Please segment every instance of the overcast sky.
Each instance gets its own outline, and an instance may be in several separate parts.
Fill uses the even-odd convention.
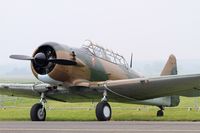
[[[123,55],[128,59],[131,52],[134,52],[134,60],[155,60],[159,59],[164,60],[172,53],[176,55],[178,59],[200,59],[200,0],[0,0],[0,65],[10,63],[20,64],[22,61],[15,61],[8,59],[9,55],[14,53],[31,55],[34,49],[41,44],[45,42],[52,41],[61,43],[76,47],[80,47],[86,39],[90,39],[107,48],[112,49]]]

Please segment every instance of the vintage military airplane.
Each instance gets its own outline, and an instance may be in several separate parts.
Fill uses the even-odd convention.
[[[161,109],[157,112],[157,116],[162,116],[164,115],[163,111],[164,107],[173,107],[178,105],[180,101],[179,96],[195,97],[200,95],[200,74],[192,75],[177,75],[177,65],[175,56],[171,55],[159,77],[145,77],[139,74],[130,68],[124,58],[124,57],[112,51],[106,49],[89,41],[89,44],[79,48],[73,48],[53,42],[46,43],[38,47],[31,57],[22,55],[11,55],[10,58],[22,60],[31,60],[31,68],[33,73],[36,78],[44,83],[38,84],[12,84],[0,83],[0,94],[5,95],[28,97],[36,98],[41,97],[40,102],[32,106],[30,113],[31,121],[44,121],[46,118],[46,111],[45,107],[46,99],[51,99],[59,101],[74,102],[79,102],[99,100],[99,102],[96,107],[96,116],[98,121],[107,121],[111,119],[112,112],[108,100],[125,103],[132,103],[157,106]]]

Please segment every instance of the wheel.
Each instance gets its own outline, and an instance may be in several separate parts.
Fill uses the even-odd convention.
[[[163,110],[159,110],[158,112],[157,110],[157,117],[163,117],[164,115],[164,114]]]
[[[110,120],[112,115],[112,111],[110,105],[109,106],[108,102],[104,101],[100,102],[99,102],[96,107],[96,117],[98,121],[109,121]]]
[[[30,116],[32,121],[45,121],[46,117],[46,110],[47,109],[43,108],[43,105],[39,103],[38,103],[34,105],[33,105],[30,112]]]

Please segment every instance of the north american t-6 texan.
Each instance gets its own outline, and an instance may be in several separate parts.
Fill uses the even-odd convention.
[[[34,98],[39,98],[40,102],[33,105],[30,111],[30,117],[32,121],[45,121],[46,117],[46,113],[45,104],[47,99],[50,99],[63,102],[75,102],[98,101],[96,108],[96,118],[100,121],[108,121],[111,119],[112,113],[111,107],[108,102],[114,102],[129,103],[155,106],[159,107],[157,114],[157,116],[163,116],[164,112],[163,111],[165,107],[173,107],[178,106],[180,101],[179,97],[182,96],[191,97],[195,97],[199,96],[200,86],[200,74],[186,75],[177,75],[177,65],[175,55],[170,56],[160,75],[156,77],[145,77],[132,69],[132,58],[129,66],[124,57],[110,50],[104,48],[88,40],[88,43],[80,48],[75,48],[52,42],[45,43],[39,46],[35,51],[32,56],[18,55],[11,55],[10,58],[21,60],[29,60],[31,63],[31,69],[33,74],[38,80],[43,81],[39,84],[29,84],[7,83],[0,83],[0,94],[12,96]]]

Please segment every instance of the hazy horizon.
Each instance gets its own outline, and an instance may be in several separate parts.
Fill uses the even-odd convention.
[[[175,54],[178,60],[200,60],[200,55],[199,51],[200,47],[200,1],[196,0],[167,0],[163,1],[159,0],[103,0],[99,1],[89,0],[41,0],[18,0],[16,1],[10,0],[0,1],[0,47],[0,66],[6,65],[15,68],[19,68],[22,66],[31,66],[27,62],[12,60],[8,58],[10,54],[19,54],[32,55],[33,51],[42,43],[51,41],[60,43],[75,47],[80,47],[84,42],[84,40],[89,39],[94,41],[100,45],[118,52],[124,56],[127,60],[129,62],[131,52],[133,52],[135,61],[147,61],[160,60],[165,61],[170,54]]]
[[[31,71],[30,65],[29,63],[27,64],[18,65],[14,66],[10,66],[9,64],[0,65],[0,79],[35,79]],[[145,76],[159,76],[167,60],[167,59],[165,60],[149,60],[143,61],[145,60],[135,61],[134,59],[133,64],[133,69],[142,74]],[[187,74],[200,74],[200,62],[197,61],[199,60],[192,60],[186,59],[188,60],[179,60],[177,61],[178,69],[178,74],[182,75]]]

